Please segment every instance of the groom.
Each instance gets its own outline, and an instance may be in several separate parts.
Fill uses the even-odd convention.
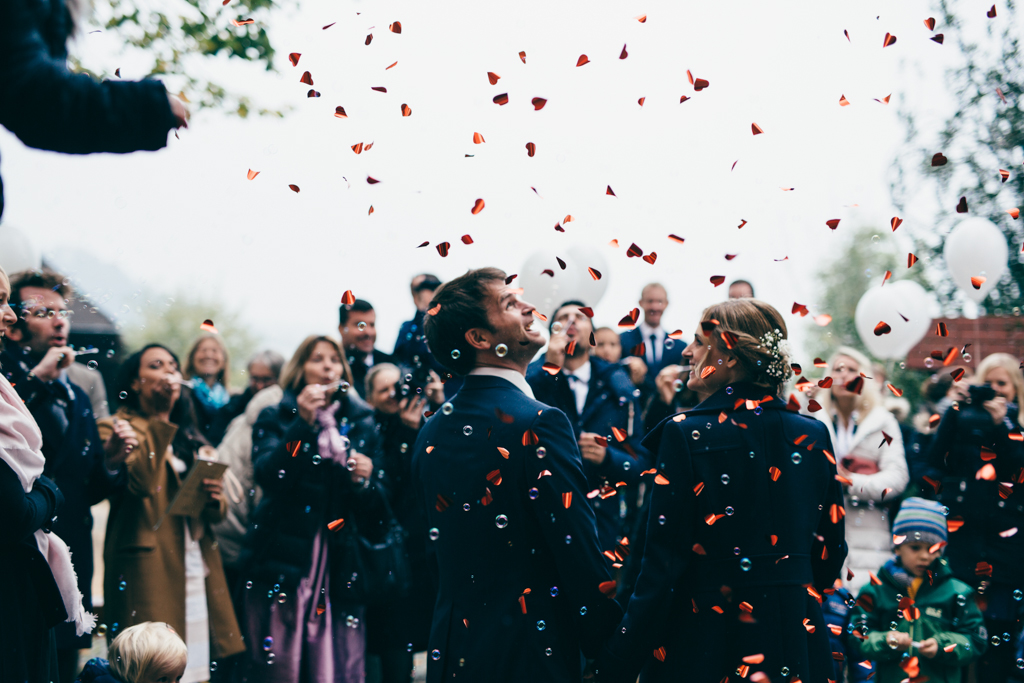
[[[435,292],[424,328],[432,355],[454,374],[465,375],[465,385],[423,426],[415,446],[413,466],[414,487],[428,511],[428,553],[435,555],[439,571],[439,589],[428,648],[427,683],[446,681],[573,682],[581,681],[581,653],[593,658],[622,613],[614,599],[615,586],[598,545],[595,516],[586,498],[588,489],[573,429],[563,412],[536,401],[524,377],[528,364],[545,342],[534,326],[534,308],[518,298],[519,291],[508,286],[504,271],[484,267],[447,282]]]

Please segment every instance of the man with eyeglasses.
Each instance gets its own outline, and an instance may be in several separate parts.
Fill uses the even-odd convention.
[[[68,377],[68,368],[74,364],[74,351],[67,345],[71,322],[66,300],[73,294],[63,277],[50,271],[27,271],[11,276],[10,304],[18,316],[18,322],[7,330],[4,347],[0,355],[0,369],[12,384],[38,424],[43,437],[44,474],[56,482],[65,499],[52,528],[69,546],[86,610],[92,611],[91,590],[93,559],[91,506],[110,496],[126,481],[122,464],[137,443],[126,421],[115,423],[115,433],[107,443],[101,442],[89,397],[85,390]],[[55,630],[60,680],[74,680],[77,671],[78,651],[91,646],[91,635],[76,636],[74,624],[60,624]]]

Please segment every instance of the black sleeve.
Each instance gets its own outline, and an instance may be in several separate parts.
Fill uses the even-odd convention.
[[[52,481],[45,477],[39,477],[30,493],[25,492],[16,473],[6,462],[0,459],[0,515],[5,521],[0,526],[0,544],[20,543],[33,534],[36,530],[47,528],[64,498]]]
[[[817,530],[817,537],[812,546],[811,568],[815,588],[821,591],[833,587],[835,579],[839,577],[848,552],[845,534],[845,511],[842,484],[836,479],[837,467],[829,461],[829,480],[826,484],[827,488],[824,505]],[[825,443],[821,445],[831,453],[835,452],[827,433],[823,435]]]
[[[70,73],[64,60],[52,57],[41,31],[30,0],[4,0],[0,5],[0,124],[9,129],[30,147],[75,154],[102,152],[126,153],[141,150],[158,150],[166,145],[168,131],[174,127],[175,122],[164,86],[156,81],[126,82],[96,81],[87,75]]]
[[[650,502],[649,519],[662,515],[671,520],[680,520],[678,525],[648,525],[646,543],[639,576],[620,628],[615,631],[598,666],[602,681],[635,681],[646,659],[652,651],[661,645],[662,630],[673,605],[673,589],[689,563],[693,538],[692,525],[697,516],[696,496],[693,490],[693,475],[688,446],[679,425],[670,422],[663,427],[656,462],[665,464],[660,473],[667,483],[654,485]]]
[[[549,408],[538,417],[533,426],[540,445],[546,448],[546,458],[526,458],[526,480],[536,482],[540,492],[535,506],[531,506],[554,557],[558,573],[566,585],[560,588],[569,598],[570,603],[587,609],[573,612],[582,651],[589,657],[597,657],[602,645],[621,616],[621,608],[613,599],[615,585],[599,546],[595,514],[586,497],[588,487],[575,437],[568,419],[560,410]],[[551,476],[540,476],[545,469]],[[572,543],[564,542],[567,536],[571,537]],[[557,518],[558,524],[550,523]]]
[[[273,495],[282,493],[308,474],[313,465],[310,457],[293,457],[287,446],[291,443],[301,442],[300,449],[308,443],[312,449],[316,449],[317,433],[315,429],[298,416],[286,423],[281,418],[279,406],[270,406],[262,411],[253,427],[253,448],[252,457],[255,481],[269,494]]]
[[[113,473],[107,469],[103,445],[95,421],[90,420],[87,438],[89,445],[86,455],[91,459],[92,463],[88,477],[86,492],[89,506],[95,505],[127,486],[127,473],[126,468],[123,464]]]

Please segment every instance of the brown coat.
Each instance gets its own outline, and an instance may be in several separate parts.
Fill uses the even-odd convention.
[[[221,500],[220,509],[207,509],[199,519],[163,516],[182,482],[166,455],[178,427],[156,418],[150,419],[122,408],[114,417],[129,421],[139,440],[139,445],[127,458],[128,485],[126,491],[112,499],[105,540],[104,619],[109,625],[118,624],[116,632],[111,627],[108,638],[115,636],[126,627],[146,621],[168,622],[184,639],[185,633],[185,605],[184,524],[188,520],[192,537],[198,541],[209,573],[205,581],[211,636],[211,656],[225,657],[245,650],[227,585],[220,555],[209,525],[223,519],[227,501]],[[104,441],[112,434],[113,418],[98,421],[100,436]]]

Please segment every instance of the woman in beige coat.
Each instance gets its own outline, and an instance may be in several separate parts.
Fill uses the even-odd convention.
[[[869,572],[875,572],[892,557],[891,521],[888,517],[887,504],[899,496],[908,484],[909,476],[899,424],[893,414],[883,406],[880,388],[876,380],[860,375],[871,373],[871,363],[860,351],[842,346],[830,360],[825,376],[832,379],[831,388],[806,393],[822,406],[811,414],[826,425],[834,448],[838,474],[850,483],[845,484],[846,538],[849,549],[846,566],[854,575],[846,584],[854,595],[869,579]]]
[[[147,621],[166,622],[182,634],[189,649],[189,664],[181,683],[192,683],[209,680],[212,661],[245,651],[225,580],[223,568],[210,525],[222,519],[226,509],[219,480],[203,480],[208,503],[198,519],[166,514],[189,470],[194,466],[201,447],[210,452],[188,417],[189,401],[181,400],[181,377],[176,356],[163,346],[153,344],[128,358],[119,372],[117,385],[120,407],[113,417],[98,422],[101,439],[120,439],[133,447],[127,461],[128,489],[112,500],[105,541],[104,615],[110,638],[132,625]]]

